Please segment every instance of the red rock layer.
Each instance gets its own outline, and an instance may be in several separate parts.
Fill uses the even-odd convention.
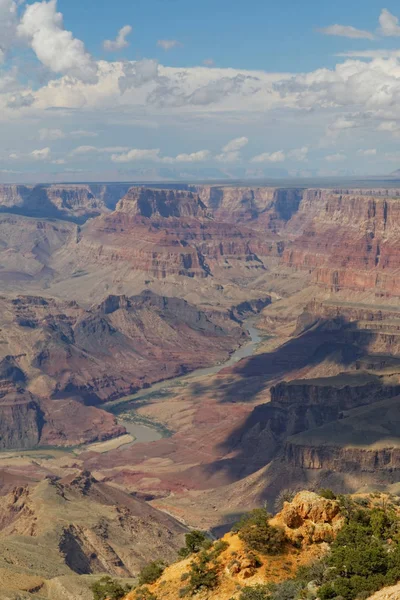
[[[400,201],[388,191],[386,196],[381,192],[372,196],[372,192],[364,194],[354,192],[335,190],[306,190],[298,212],[287,225],[287,233],[296,238],[283,252],[283,262],[291,267],[313,271],[316,283],[336,291],[342,289],[366,291],[372,290],[379,296],[400,295]]]

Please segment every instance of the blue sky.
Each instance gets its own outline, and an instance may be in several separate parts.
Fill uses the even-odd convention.
[[[167,63],[173,66],[196,66],[211,56],[219,67],[298,72],[335,64],[335,53],[345,50],[362,49],[371,45],[364,40],[341,39],[337,37],[320,35],[317,30],[333,23],[351,24],[358,28],[372,31],[376,28],[379,15],[383,7],[400,16],[399,3],[373,0],[338,0],[334,2],[287,0],[203,0],[199,2],[191,0],[117,0],[113,3],[90,0],[59,0],[59,9],[64,13],[66,27],[71,28],[78,37],[85,40],[89,50],[95,54],[102,55],[102,40],[111,36],[125,23],[132,24],[131,46],[122,53],[124,57],[133,60],[144,57],[165,58],[163,51],[156,46],[157,39],[177,39],[184,45],[169,54]],[[396,40],[388,38],[383,43],[384,48],[396,48]],[[87,20],[93,25],[88,29]],[[374,42],[372,46],[381,45]]]
[[[139,170],[151,173],[164,169],[190,172],[214,166],[229,175],[242,168],[250,177],[283,172],[296,176],[385,174],[400,167],[400,6],[393,1],[382,3],[375,0],[326,2],[283,0],[279,2],[226,0],[194,2],[187,0],[116,0],[112,3],[89,0],[43,0],[36,2],[0,1],[0,181],[105,178],[126,179]]]

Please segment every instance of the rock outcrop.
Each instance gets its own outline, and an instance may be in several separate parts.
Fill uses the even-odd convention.
[[[8,185],[0,184],[0,212],[11,212],[27,216],[42,218],[56,218],[67,219],[78,222],[83,222],[89,218],[114,209],[117,203],[130,187],[126,184],[59,184],[30,186],[16,185]]]
[[[0,298],[2,314],[0,338],[0,357],[3,374],[3,387],[16,382],[22,387],[28,385],[35,394],[44,398],[52,397],[59,399],[75,397],[90,405],[127,395],[154,382],[172,377],[228,358],[230,354],[247,336],[235,320],[227,320],[221,325],[213,320],[212,314],[207,315],[182,299],[157,296],[149,291],[137,296],[110,296],[101,303],[86,310],[74,302],[58,302],[52,299],[22,296],[12,299]]]

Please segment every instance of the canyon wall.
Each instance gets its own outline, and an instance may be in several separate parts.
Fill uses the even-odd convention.
[[[20,185],[10,185],[0,184],[0,212],[12,212],[26,216],[45,218],[56,218],[67,219],[82,223],[89,218],[115,209],[117,203],[129,189],[129,184],[116,184],[59,184],[28,186]]]
[[[288,244],[283,254],[283,263],[295,269],[303,269],[313,272],[313,278],[317,284],[333,291],[347,290],[364,291],[371,291],[377,296],[396,296],[400,294],[400,280],[397,272],[400,266],[400,202],[397,191],[385,190],[319,190],[306,190],[297,213],[293,216],[286,228],[287,235],[294,238],[291,244]]]

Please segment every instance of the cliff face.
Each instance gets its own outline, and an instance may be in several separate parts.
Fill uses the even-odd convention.
[[[14,212],[22,215],[43,218],[53,217],[69,219],[79,222],[83,222],[90,217],[96,216],[115,208],[116,204],[129,188],[126,184],[93,184],[77,185],[73,184],[55,185],[18,186],[14,185],[0,185],[0,212]]]
[[[207,216],[207,209],[200,199],[198,195],[190,191],[178,190],[169,190],[145,188],[138,188],[132,187],[129,191],[117,205],[116,210],[127,214],[136,215],[149,218],[154,217],[162,217],[166,218],[173,217],[198,217],[203,218]]]
[[[263,187],[240,187],[218,186],[194,186],[195,189],[206,206],[211,210],[217,219],[235,223],[244,222],[252,222],[261,228],[266,228],[275,232],[281,231],[286,223],[298,210],[302,197],[302,190],[296,189],[283,189]]]
[[[155,190],[143,188],[134,188],[119,202],[115,212],[90,221],[83,227],[78,246],[71,249],[77,256],[76,260],[81,261],[86,257],[95,265],[110,266],[115,263],[127,263],[132,270],[146,273],[155,278],[162,279],[172,275],[203,279],[212,276],[229,279],[237,276],[254,277],[265,268],[260,256],[279,256],[283,250],[278,240],[270,239],[250,228],[230,224],[216,216],[208,209],[196,193],[190,191],[172,190]]]
[[[304,195],[297,214],[293,217],[287,227],[287,232],[297,237],[283,254],[283,263],[295,268],[313,270],[316,283],[336,291],[343,289],[364,291],[373,290],[376,295],[398,295],[400,291],[400,283],[395,273],[400,265],[399,239],[400,207],[399,199],[393,195],[391,190],[383,191],[331,190],[307,190]]]

